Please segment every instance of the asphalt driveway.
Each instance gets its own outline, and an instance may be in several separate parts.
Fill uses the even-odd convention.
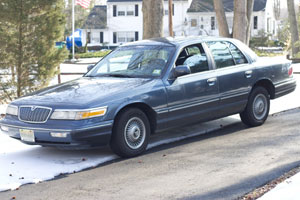
[[[279,176],[290,169],[300,165],[300,108],[270,116],[267,122],[263,126],[255,128],[247,128],[242,123],[238,122],[211,133],[194,137],[170,144],[164,145],[151,149],[145,155],[135,158],[125,160],[119,159],[93,169],[70,175],[66,175],[64,178],[38,184],[25,186],[16,191],[0,192],[0,200],[15,198],[24,200],[49,199],[124,199],[229,199],[235,199],[257,187],[258,187]],[[198,124],[191,128],[197,128]]]

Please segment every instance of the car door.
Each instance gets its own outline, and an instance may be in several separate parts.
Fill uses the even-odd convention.
[[[249,93],[251,89],[251,85],[253,77],[252,67],[244,55],[233,43],[226,41],[211,41],[206,43],[211,52],[212,56],[214,60],[218,79],[220,96],[220,106],[219,115],[222,116],[236,113],[242,111],[246,105]]]
[[[183,48],[177,60],[175,65],[185,65],[189,66],[191,70],[191,74],[179,77],[174,80],[173,79],[169,81],[169,85],[166,86],[168,100],[169,114],[169,126],[183,124],[191,122],[210,119],[214,117],[212,110],[216,108],[219,100],[217,75],[211,72],[212,62],[208,58],[202,45],[203,44],[194,44]]]

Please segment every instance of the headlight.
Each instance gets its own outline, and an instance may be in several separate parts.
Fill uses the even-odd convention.
[[[17,106],[9,105],[8,106],[6,110],[6,115],[13,115],[17,116],[18,114],[18,107]]]
[[[53,112],[50,118],[51,119],[71,120],[78,120],[85,119],[102,116],[106,114],[107,108],[108,107],[99,107],[101,108],[96,108],[84,110],[62,110],[58,109]]]

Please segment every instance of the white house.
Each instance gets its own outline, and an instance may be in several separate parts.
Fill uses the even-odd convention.
[[[218,26],[214,9],[213,4],[211,0],[193,0],[192,4],[188,11],[188,16],[189,24],[187,34],[190,35],[206,35],[215,36],[219,35]],[[276,37],[277,32],[278,22],[275,16],[274,0],[255,0],[254,2],[253,15],[251,35],[256,37],[260,31],[264,31],[265,33],[269,33]],[[230,31],[232,31],[233,23],[233,8],[234,0],[223,0],[224,6],[225,11],[228,24]]]
[[[83,46],[87,41],[89,46],[100,46],[104,44],[110,46],[118,46],[121,44],[142,39],[143,33],[143,23],[142,0],[107,0],[107,6],[95,6],[91,12],[86,23],[83,25]],[[186,31],[187,17],[187,12],[193,0],[173,0],[173,30],[175,35],[184,35]],[[164,20],[164,35],[169,36],[168,23],[168,1],[164,0],[164,7],[165,11]],[[102,23],[96,22],[100,20],[104,21]],[[102,15],[106,12],[106,18]]]
[[[121,44],[142,39],[143,33],[143,23],[142,0],[107,0],[107,5],[98,5],[94,7],[83,27],[83,46],[88,42],[88,46],[118,46]],[[173,0],[173,29],[175,36],[188,35],[208,35],[217,36],[218,34],[218,26],[213,6],[212,0]],[[260,30],[276,35],[277,29],[277,21],[275,17],[274,4],[274,0],[255,0],[254,7],[252,31],[251,30],[252,36],[256,36]],[[223,0],[230,31],[232,29],[233,19],[233,4],[234,0]],[[168,23],[168,0],[164,0],[164,5],[165,12],[164,21],[164,35],[169,36]]]

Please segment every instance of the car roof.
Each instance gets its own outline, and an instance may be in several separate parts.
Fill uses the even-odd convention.
[[[133,42],[127,43],[123,45],[122,46],[122,47],[131,46],[148,45],[152,45],[157,46],[155,45],[164,46],[180,46],[195,42],[215,41],[222,40],[222,41],[226,40],[225,41],[233,40],[230,38],[217,37],[207,36],[190,36],[184,37],[186,36],[182,36],[178,37],[170,37],[154,38]]]

